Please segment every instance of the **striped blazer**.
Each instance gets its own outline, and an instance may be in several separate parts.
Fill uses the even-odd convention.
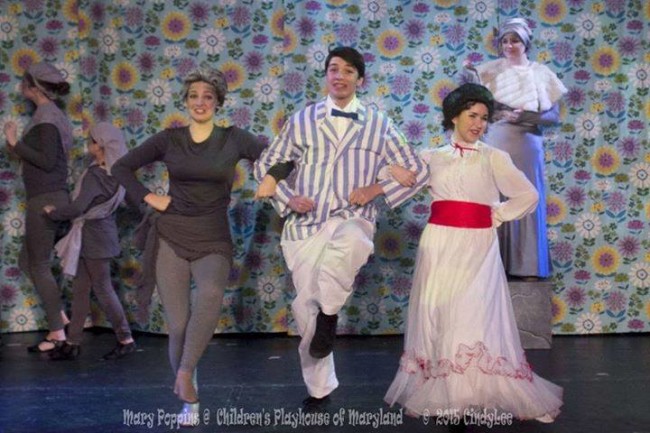
[[[389,207],[396,207],[410,198],[427,183],[429,176],[428,167],[421,160],[402,134],[386,114],[359,104],[358,120],[352,120],[342,138],[338,138],[326,110],[326,100],[322,100],[292,115],[287,121],[280,133],[255,163],[254,175],[259,182],[273,164],[290,160],[295,162],[294,173],[287,179],[279,182],[272,203],[281,216],[288,216],[284,226],[283,240],[303,240],[319,231],[322,225],[333,215],[345,218],[362,217],[374,223],[376,219],[377,207],[373,201],[363,206],[349,204],[350,193],[356,188],[365,187],[377,182],[382,186],[385,193],[384,199]],[[417,184],[412,187],[404,187],[390,177],[378,181],[380,170],[392,164],[398,164],[417,173]],[[294,196],[305,196],[315,201],[315,207],[311,212],[300,214],[291,211],[286,204]]]

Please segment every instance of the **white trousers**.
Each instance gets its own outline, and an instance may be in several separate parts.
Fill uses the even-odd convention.
[[[281,245],[287,265],[291,272],[297,295],[292,304],[292,310],[301,338],[299,349],[303,378],[311,396],[321,398],[328,395],[339,386],[335,373],[333,353],[322,359],[313,358],[309,354],[309,347],[315,331],[316,319],[319,309],[328,315],[338,314],[352,292],[354,280],[360,269],[367,261],[374,248],[373,240],[375,229],[374,224],[362,218],[343,219],[335,217],[327,221],[322,230],[308,239],[296,241],[282,241]]]

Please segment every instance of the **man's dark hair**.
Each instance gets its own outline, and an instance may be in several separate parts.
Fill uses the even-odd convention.
[[[355,49],[351,47],[337,47],[330,51],[326,59],[325,64],[325,71],[327,71],[330,62],[333,57],[338,57],[344,60],[348,63],[354,66],[357,71],[360,78],[363,78],[365,75],[365,62],[363,56],[360,52]]]

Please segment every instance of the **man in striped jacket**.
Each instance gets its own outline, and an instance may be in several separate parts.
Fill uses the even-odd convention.
[[[297,295],[291,307],[301,338],[299,349],[303,377],[310,395],[302,402],[306,410],[315,410],[328,402],[330,393],[338,386],[332,352],[338,313],[352,292],[355,277],[374,250],[373,242],[377,209],[372,200],[381,195],[389,207],[396,207],[412,197],[429,179],[428,169],[391,120],[384,113],[365,106],[356,98],[356,90],[363,82],[365,71],[363,56],[354,48],[340,47],[330,51],[325,64],[328,97],[290,116],[280,133],[255,163],[255,176],[259,183],[271,166],[278,162],[295,161],[295,170],[289,178],[278,183],[272,202],[279,215],[286,217],[281,244],[286,263],[291,272]],[[380,169],[398,165],[414,173],[413,180],[405,187],[390,176],[380,181]]]

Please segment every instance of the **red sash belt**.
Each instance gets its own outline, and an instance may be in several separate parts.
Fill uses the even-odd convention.
[[[490,206],[471,202],[451,201],[434,201],[431,205],[431,214],[428,222],[432,224],[455,227],[466,228],[488,228],[492,227],[492,223],[491,210]]]

